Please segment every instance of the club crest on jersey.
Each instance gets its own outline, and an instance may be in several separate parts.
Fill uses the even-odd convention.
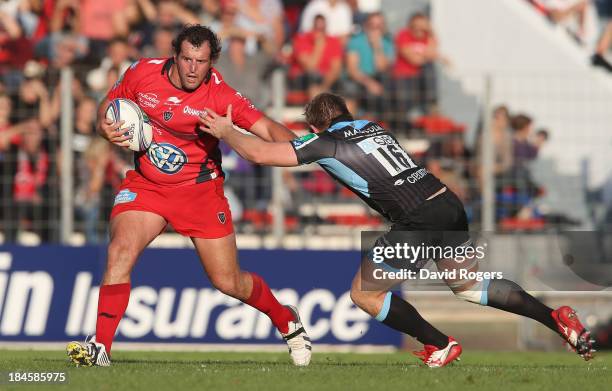
[[[226,220],[226,216],[224,212],[218,212],[217,215],[218,218],[221,223],[221,224],[225,224]]]
[[[187,156],[181,149],[169,143],[152,143],[147,151],[147,155],[152,164],[163,173],[172,175],[180,171],[187,162]]]
[[[171,111],[164,111],[163,114],[163,118],[165,122],[170,121],[173,116],[173,112]]]

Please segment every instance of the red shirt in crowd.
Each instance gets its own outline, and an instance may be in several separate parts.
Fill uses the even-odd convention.
[[[30,202],[34,202],[39,191],[46,181],[49,165],[49,161],[47,153],[43,151],[39,152],[34,160],[24,150],[19,150],[17,156],[17,170],[15,174],[14,181],[13,195],[15,201]]]
[[[211,76],[208,81],[204,81],[195,91],[188,92],[174,86],[169,79],[168,72],[172,63],[172,58],[144,58],[132,65],[124,74],[108,94],[108,99],[125,98],[132,100],[144,111],[149,118],[153,129],[153,141],[147,151],[136,153],[136,171],[148,180],[161,185],[171,185],[194,184],[198,176],[205,172],[213,172],[213,178],[222,175],[221,164],[221,155],[216,138],[199,130],[199,115],[209,108],[222,115],[226,114],[228,105],[232,105],[233,122],[242,128],[248,129],[264,115],[238,92],[224,82],[219,72],[211,67]]]
[[[427,35],[421,38],[416,37],[408,27],[399,31],[395,38],[396,56],[396,61],[394,65],[394,76],[400,78],[408,78],[417,76],[421,71],[421,66],[410,62],[401,55],[401,49],[405,47],[409,47],[414,51],[424,53],[430,41],[431,37]]]
[[[294,58],[290,69],[289,76],[293,78],[301,74],[305,73],[305,71],[297,60],[299,55],[306,54],[311,54],[315,47],[316,37],[314,32],[299,33],[294,39],[293,47],[294,53]],[[317,66],[318,73],[325,76],[329,71],[334,60],[343,58],[343,48],[340,40],[336,37],[326,36],[324,49]]]

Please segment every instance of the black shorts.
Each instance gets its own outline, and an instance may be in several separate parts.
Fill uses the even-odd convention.
[[[413,254],[410,258],[392,259],[385,259],[384,264],[392,269],[404,269],[417,271],[425,266],[429,260],[437,261],[441,259],[449,259],[448,255],[457,248],[471,245],[467,217],[462,203],[454,193],[448,189],[445,192],[423,203],[415,209],[407,214],[406,219],[394,224],[389,231],[376,240],[374,247],[395,247],[420,249],[418,254],[411,252],[404,252],[404,254]]]

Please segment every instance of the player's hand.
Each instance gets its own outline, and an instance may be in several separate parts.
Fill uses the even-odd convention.
[[[124,121],[115,122],[110,119],[106,118],[100,121],[99,128],[99,133],[106,139],[110,142],[116,145],[123,147],[128,147],[130,138],[129,136],[125,136],[123,130],[120,128],[124,125]]]
[[[233,127],[232,116],[232,105],[229,105],[227,109],[227,114],[225,117],[221,116],[212,110],[207,108],[205,109],[205,113],[200,116],[200,121],[202,124],[200,127],[201,130],[221,140],[228,132],[232,131]]]

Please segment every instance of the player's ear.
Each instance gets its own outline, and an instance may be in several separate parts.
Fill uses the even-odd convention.
[[[310,128],[312,133],[319,133],[322,131],[318,129],[318,128],[313,125],[309,125]]]

